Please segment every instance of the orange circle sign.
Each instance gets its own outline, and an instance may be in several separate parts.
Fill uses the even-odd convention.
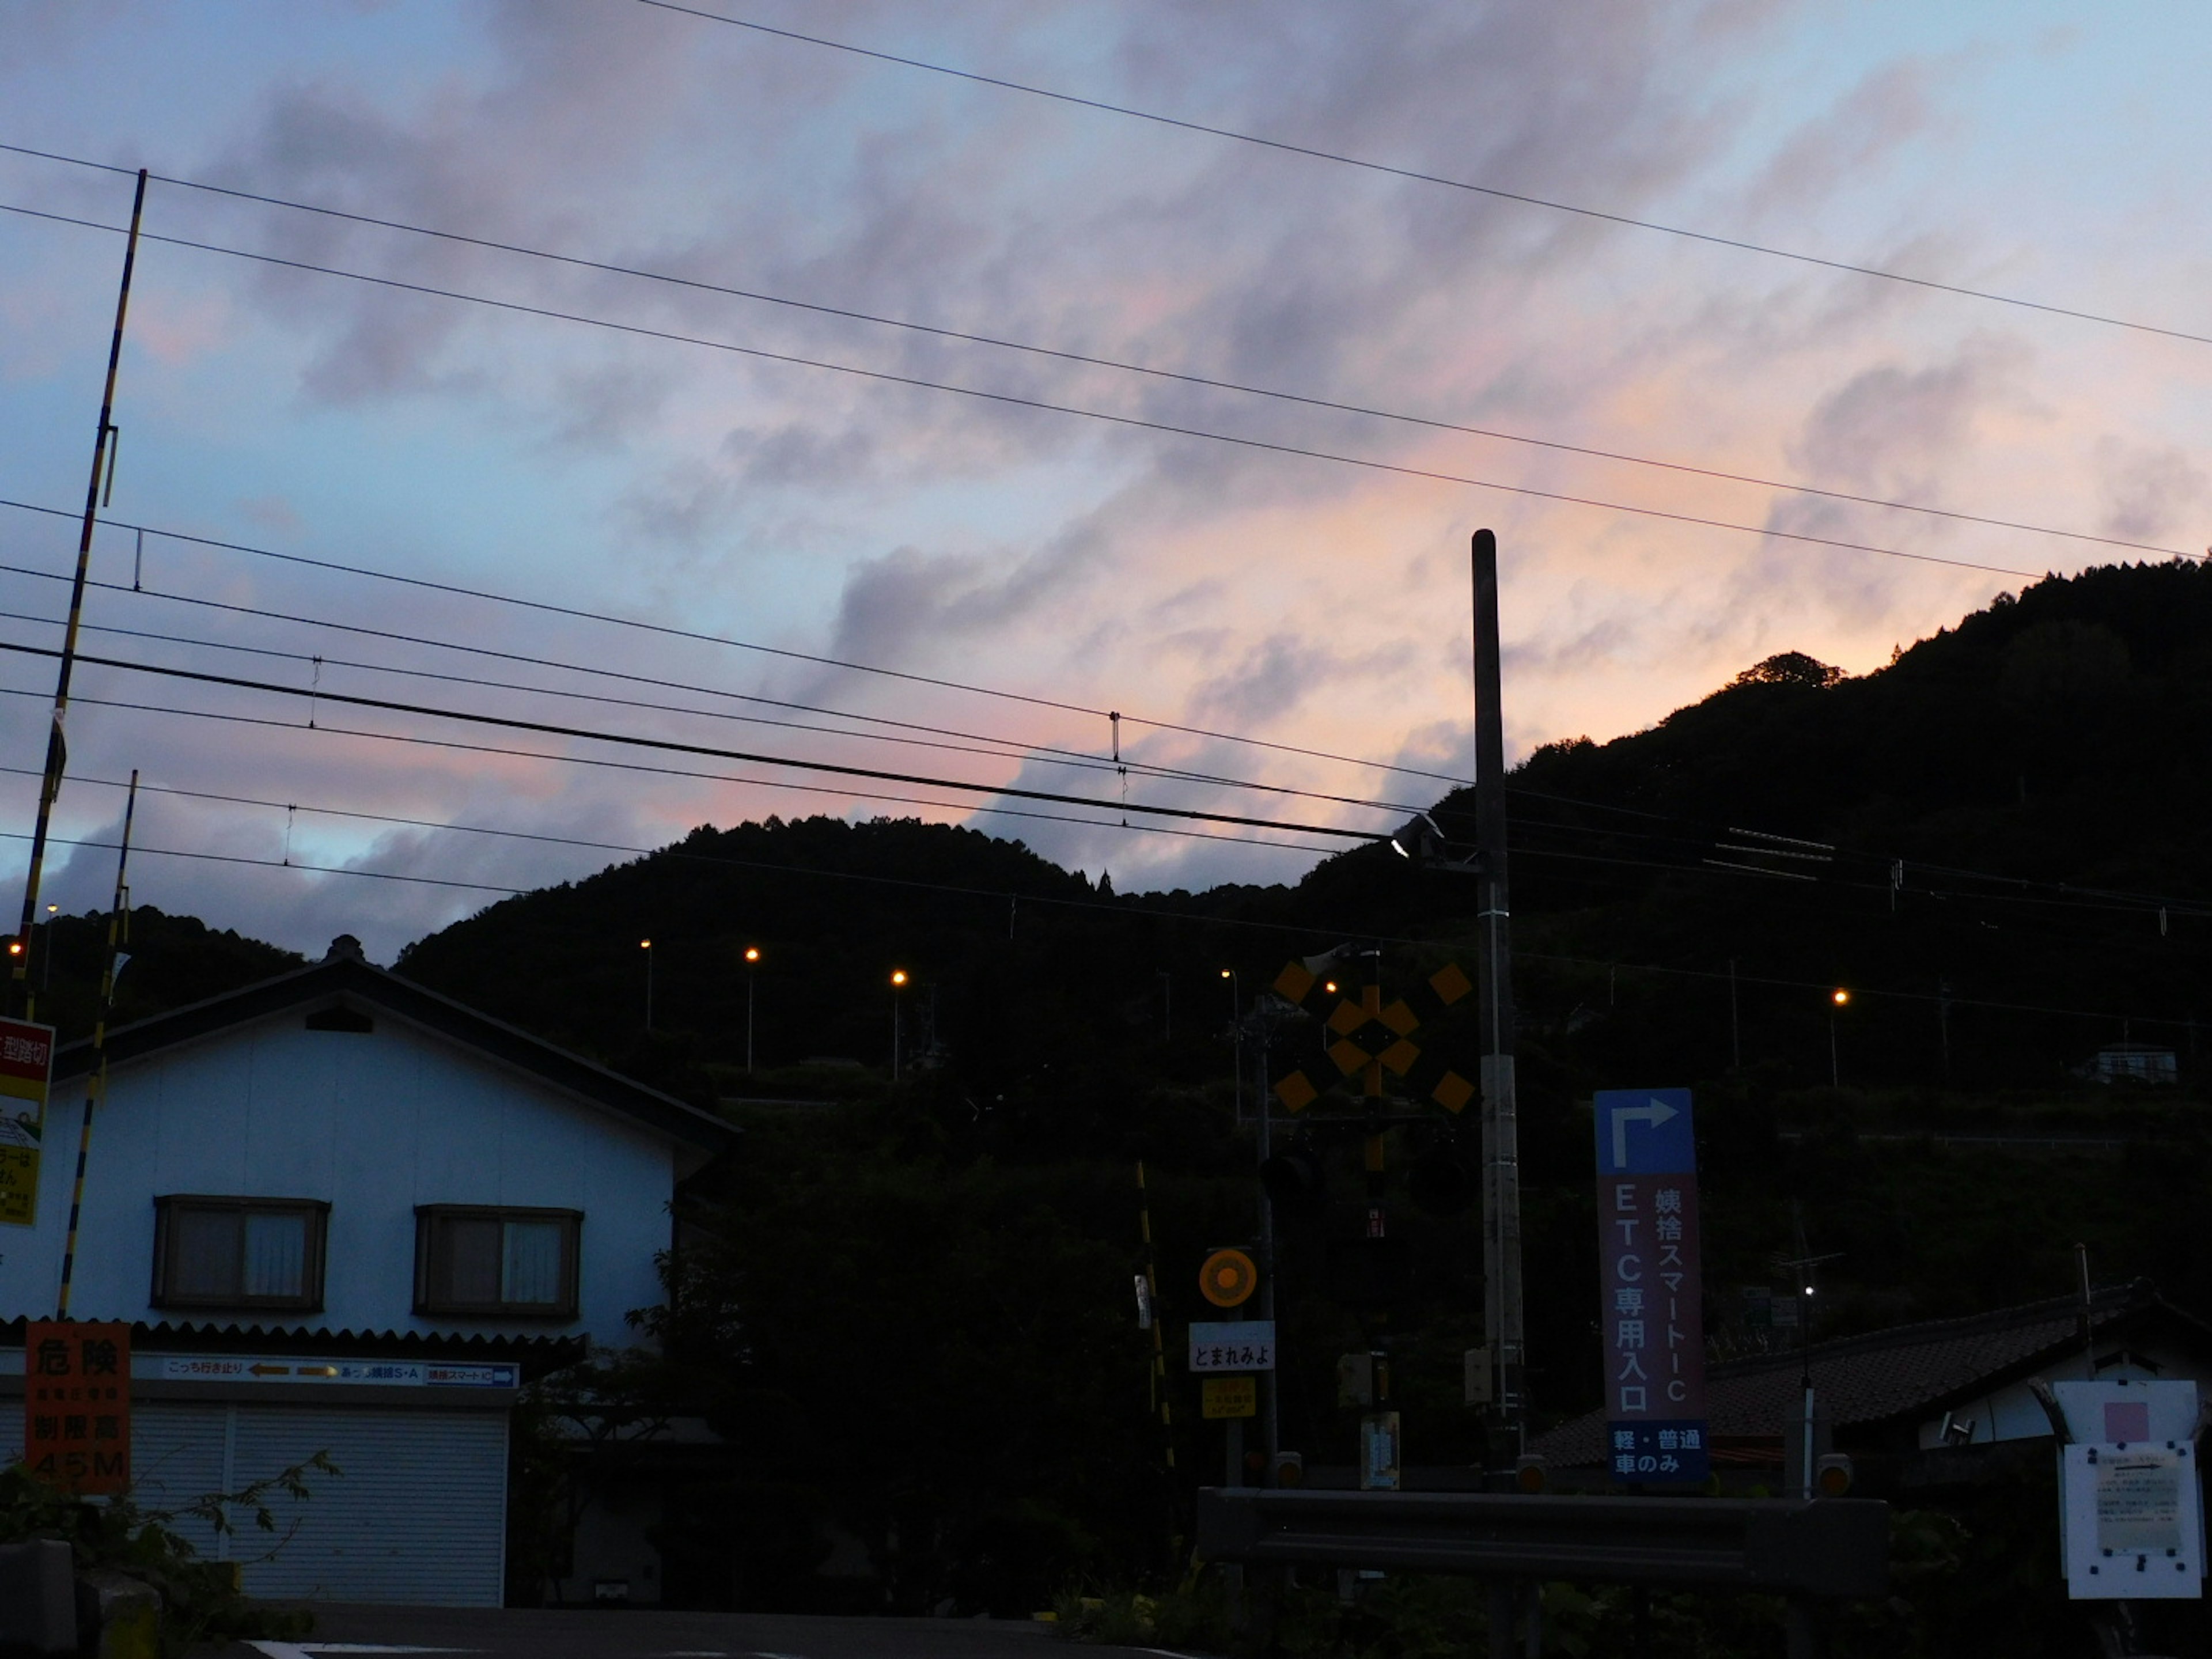
[[[1215,1306],[1228,1308],[1241,1305],[1253,1295],[1258,1285],[1257,1268],[1251,1257],[1242,1250],[1224,1248],[1208,1255],[1200,1273],[1200,1288],[1206,1299]]]

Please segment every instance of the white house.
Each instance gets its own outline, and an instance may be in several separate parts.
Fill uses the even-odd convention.
[[[735,1131],[717,1119],[368,964],[347,939],[321,963],[110,1033],[107,1086],[92,1125],[69,1316],[133,1323],[132,1478],[149,1504],[234,1490],[325,1450],[342,1471],[284,1518],[298,1530],[272,1559],[264,1537],[198,1537],[208,1554],[241,1560],[245,1587],[257,1595],[498,1606],[503,1593],[509,1414],[520,1385],[602,1345],[635,1342],[624,1316],[660,1299],[655,1256],[670,1246],[676,1184],[731,1145]],[[58,1055],[33,1227],[0,1227],[0,1462],[18,1455],[24,1322],[58,1310],[89,1053],[82,1043]]]

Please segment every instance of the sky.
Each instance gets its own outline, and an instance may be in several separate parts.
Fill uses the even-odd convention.
[[[131,897],[311,952],[349,931],[378,958],[510,892],[577,878],[707,824],[820,812],[967,822],[1130,890],[1293,880],[1349,830],[1388,830],[1472,771],[1468,537],[1498,535],[1507,749],[1638,730],[1781,650],[1860,672],[2040,573],[2207,551],[2211,517],[2212,330],[2212,217],[2203,208],[2212,13],[2191,4],[1590,0],[1570,6],[1304,0],[702,0],[689,10],[631,0],[0,0],[0,645],[59,647],[136,169],[152,172],[114,409],[118,466],[91,559],[64,784],[40,899],[76,914],[106,905],[126,777],[140,770]],[[19,903],[57,665],[52,656],[0,651],[0,890]],[[1145,805],[1212,811],[1291,829],[1146,817]],[[734,751],[902,775],[907,782],[776,766]]]

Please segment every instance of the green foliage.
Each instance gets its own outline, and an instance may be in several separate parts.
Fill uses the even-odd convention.
[[[76,1570],[115,1569],[150,1585],[162,1596],[162,1650],[180,1655],[198,1643],[217,1638],[297,1638],[312,1629],[312,1615],[264,1607],[247,1601],[239,1587],[236,1562],[204,1560],[173,1524],[185,1518],[200,1522],[221,1534],[236,1534],[240,1514],[250,1518],[254,1532],[268,1535],[272,1556],[291,1535],[289,1528],[281,1536],[274,1498],[304,1501],[311,1498],[310,1473],[336,1477],[340,1472],[325,1452],[234,1492],[204,1494],[174,1509],[145,1509],[129,1492],[102,1499],[76,1498],[36,1480],[20,1463],[0,1471],[0,1544],[51,1538],[70,1544]]]

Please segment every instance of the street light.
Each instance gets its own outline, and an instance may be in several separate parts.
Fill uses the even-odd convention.
[[[744,959],[747,966],[747,1030],[746,1070],[749,1075],[754,1071],[755,994],[756,970],[762,957],[760,949],[750,945],[744,952]]]
[[[653,1025],[653,942],[650,938],[641,939],[640,947],[645,953],[646,968],[645,1030],[650,1033]]]
[[[1839,1070],[1836,1013],[1850,1003],[1850,994],[1846,988],[1838,988],[1831,993],[1830,1041],[1831,1055],[1832,1088],[1839,1088]]]
[[[901,1066],[901,990],[908,983],[908,976],[905,970],[899,969],[892,972],[890,981],[893,992],[893,1038],[891,1077],[894,1083],[899,1079]]]
[[[1237,1122],[1242,1123],[1243,1073],[1242,1065],[1242,1017],[1240,981],[1234,969],[1224,968],[1219,975],[1231,986],[1232,1049],[1234,1071],[1233,1108]]]
[[[46,907],[47,916],[46,951],[44,954],[41,972],[41,994],[50,990],[52,958],[55,944],[55,926],[58,908],[58,903],[49,902]]]

